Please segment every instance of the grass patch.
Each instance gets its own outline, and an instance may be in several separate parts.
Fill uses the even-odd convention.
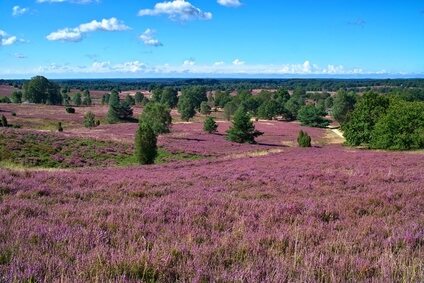
[[[207,157],[193,154],[188,154],[183,152],[179,152],[173,153],[163,148],[158,148],[158,155],[155,160],[155,164],[161,164],[180,161],[186,161],[199,160]],[[131,155],[122,156],[119,160],[117,165],[121,167],[124,167],[138,165],[138,163],[134,155],[130,154]]]

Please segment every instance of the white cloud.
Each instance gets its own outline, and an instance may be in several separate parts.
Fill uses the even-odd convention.
[[[224,65],[224,62],[222,61],[218,61],[214,63],[214,66],[219,66]]]
[[[12,15],[15,16],[22,15],[26,13],[30,9],[26,8],[20,8],[20,6],[14,6],[12,9]]]
[[[15,57],[21,59],[27,58],[28,57],[20,53],[15,53]]]
[[[186,60],[183,62],[183,66],[194,66],[196,62],[192,60]]]
[[[238,1],[240,0],[219,0],[216,2],[223,6],[230,7],[238,7],[242,5],[243,4]]]
[[[142,40],[145,45],[153,46],[156,47],[163,46],[163,44],[158,40],[153,38],[153,37],[156,33],[156,31],[148,28],[144,33],[140,35],[140,39]]]
[[[4,46],[11,45],[17,43],[23,43],[27,42],[27,41],[23,39],[19,39],[15,36],[8,35],[5,31],[1,30],[0,31],[0,46]]]
[[[233,65],[243,65],[246,63],[243,61],[238,60],[240,59],[235,59],[233,62]]]
[[[192,5],[191,3],[184,0],[175,0],[171,2],[162,2],[155,4],[154,9],[143,9],[138,12],[138,16],[156,16],[164,14],[168,16],[171,20],[176,20],[178,19],[182,21],[189,20],[195,20],[199,19],[204,20],[209,20],[212,18],[212,14],[209,12],[203,12],[198,8]]]
[[[72,29],[68,28],[61,29],[48,35],[46,38],[51,41],[59,40],[71,42],[77,42],[83,40],[83,34],[85,33],[97,31],[123,31],[130,30],[131,28],[118,21],[116,18],[113,17],[109,19],[104,19],[100,22],[94,20],[88,23],[81,24],[77,27]]]

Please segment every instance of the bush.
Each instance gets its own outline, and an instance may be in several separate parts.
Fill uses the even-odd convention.
[[[246,113],[242,107],[240,107],[235,114],[233,124],[226,132],[227,134],[225,138],[227,140],[239,143],[248,143],[252,144],[256,143],[254,139],[258,136],[262,135],[263,133],[259,131],[255,130],[254,124],[250,121],[250,116]]]
[[[63,130],[61,122],[58,122],[57,128],[58,132],[62,132]]]
[[[214,119],[212,117],[208,117],[204,122],[204,125],[203,130],[211,134],[212,133],[216,132],[218,126]]]
[[[66,107],[65,109],[67,113],[74,114],[75,112],[75,108],[71,107]]]
[[[141,165],[149,164],[153,164],[155,159],[157,155],[157,139],[155,134],[153,130],[147,122],[141,121],[135,135],[135,155],[137,162]]]
[[[311,138],[307,133],[300,130],[297,140],[298,143],[300,147],[311,147]]]
[[[95,115],[90,111],[88,111],[84,117],[84,126],[91,129],[91,128],[96,126],[95,117]]]
[[[6,118],[3,114],[1,117],[0,126],[7,127],[8,127],[8,123]]]

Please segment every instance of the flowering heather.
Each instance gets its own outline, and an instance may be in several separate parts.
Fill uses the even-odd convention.
[[[424,156],[420,154],[348,150],[338,145],[311,148],[287,147],[283,152],[251,157],[221,157],[190,162],[179,162],[161,165],[108,169],[103,168],[66,171],[18,171],[0,168],[0,282],[11,282],[269,282],[424,282],[424,212],[423,183]],[[314,131],[308,131],[314,141]],[[263,137],[271,140],[275,137]]]

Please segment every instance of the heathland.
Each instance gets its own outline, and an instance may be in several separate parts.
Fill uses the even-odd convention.
[[[178,97],[188,95],[185,86],[166,85],[159,91],[162,80],[147,88],[117,89],[121,101],[127,100],[133,114],[112,124],[106,124],[111,107],[105,98],[112,90],[89,90],[91,103],[84,103],[84,82],[60,82],[62,97],[71,97],[66,104],[0,103],[0,111],[8,125],[0,128],[0,282],[424,282],[424,158],[421,141],[423,113],[413,114],[422,104],[422,87],[398,88],[392,81],[372,90],[372,83],[334,82],[337,91],[311,90],[305,85],[296,102],[289,99],[297,95],[287,81],[288,96],[277,86],[254,85],[257,89],[220,89],[227,81],[204,88],[209,107],[197,107],[194,116],[185,119],[180,112],[185,110],[176,104],[169,108],[172,121],[168,132],[157,134],[158,155],[153,165],[138,165],[134,157],[134,136],[138,127],[137,119],[149,103],[164,97],[166,87],[174,87]],[[372,149],[383,142],[373,136],[391,123],[390,116],[411,108],[406,116],[415,123],[407,128],[415,139],[397,138],[394,146],[410,146],[410,150],[394,151]],[[251,114],[254,127],[260,133],[252,143],[236,143],[225,138],[233,122],[234,112],[216,102],[217,98],[241,107]],[[372,123],[360,120],[365,110],[364,101],[371,101],[385,112]],[[0,94],[12,100],[21,85],[18,81],[15,86],[1,85]],[[350,145],[331,129],[340,125],[353,137]],[[297,140],[300,129],[312,139],[311,147],[300,147]],[[212,134],[203,130],[206,116],[214,118],[218,127]],[[353,129],[359,125],[376,127],[358,137]],[[137,92],[147,99],[132,104],[128,96],[135,97]],[[93,113],[95,123],[88,126],[85,121],[88,112]],[[82,105],[76,105],[73,99],[79,91]],[[109,88],[115,81],[104,83]],[[312,121],[316,127],[304,125]],[[249,86],[250,82],[236,82]],[[296,108],[303,98],[305,103]],[[351,145],[361,139],[358,145]]]

